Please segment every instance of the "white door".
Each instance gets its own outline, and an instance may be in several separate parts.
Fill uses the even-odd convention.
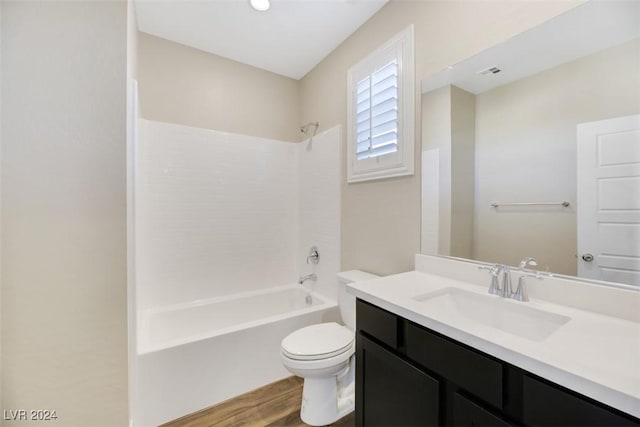
[[[640,286],[640,115],[635,115],[601,121],[579,124],[577,128],[577,192],[578,276],[583,277]]]

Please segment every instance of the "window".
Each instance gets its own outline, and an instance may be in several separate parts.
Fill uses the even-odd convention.
[[[414,83],[413,60],[413,27],[410,26],[383,45],[349,70],[348,75],[349,102],[348,115],[348,182],[354,182],[413,174],[414,168]]]

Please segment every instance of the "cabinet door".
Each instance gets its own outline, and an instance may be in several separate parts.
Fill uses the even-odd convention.
[[[483,426],[502,427],[511,427],[512,424],[495,415],[488,410],[463,396],[458,393],[454,394],[454,403],[453,422],[454,426],[485,427]]]
[[[569,391],[565,391],[559,386],[525,375],[523,385],[523,421],[525,425],[534,426],[584,426],[603,427],[640,426],[640,422],[632,417],[615,412],[601,404],[587,399]]]
[[[363,336],[358,333],[357,337],[356,366],[356,424],[363,427],[384,426],[404,427],[413,426],[437,426],[439,422],[439,382],[393,353]]]
[[[356,323],[358,332],[362,331],[366,332],[369,336],[374,336],[377,340],[394,349],[398,348],[398,317],[394,314],[359,299],[356,300]]]
[[[492,405],[502,411],[503,397],[503,363],[484,354],[415,324],[410,323],[407,328],[406,346],[408,358],[420,365],[464,389],[474,396]]]

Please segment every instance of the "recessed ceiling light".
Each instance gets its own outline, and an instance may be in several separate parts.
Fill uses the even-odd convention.
[[[270,7],[270,1],[268,0],[250,0],[250,4],[255,10],[260,11],[267,11]]]

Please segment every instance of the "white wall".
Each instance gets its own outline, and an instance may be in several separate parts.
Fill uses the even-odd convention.
[[[303,275],[315,272],[318,276],[318,282],[314,285],[309,282],[305,284],[321,294],[337,301],[337,282],[336,275],[340,270],[340,210],[341,172],[342,134],[340,126],[336,126],[297,145],[299,153],[298,189],[299,217],[299,242],[296,254],[298,273]],[[318,265],[306,264],[309,247],[316,245],[320,254],[320,261]]]
[[[297,248],[298,191],[297,186],[297,145],[278,141],[157,122],[141,120],[137,164],[136,201],[136,244],[138,303],[140,308],[156,307],[292,283],[296,277],[296,267],[291,256]]]
[[[127,14],[125,2],[2,2],[1,139],[2,263],[2,406],[7,409],[51,409],[57,411],[58,420],[45,422],[51,426],[127,426],[126,191],[126,86]],[[9,426],[43,425],[42,421],[4,422]]]
[[[499,262],[514,266],[525,256],[537,257],[542,268],[548,267],[553,272],[576,275],[576,125],[581,123],[640,113],[640,40],[635,40],[551,69],[477,96],[476,113],[476,194],[474,234],[474,259],[490,262]],[[563,201],[571,201],[571,208],[503,208],[496,210],[490,206],[491,201],[512,202]]]
[[[295,283],[299,272],[316,272],[320,279],[313,289],[329,296],[335,296],[335,281],[339,266],[339,182],[340,130],[336,128],[317,135],[311,143],[293,144],[280,141],[157,122],[141,120],[136,165],[135,227],[136,241],[136,282],[139,309],[170,305],[276,286]],[[317,266],[306,266],[306,256],[311,245],[318,245],[322,262]]]

